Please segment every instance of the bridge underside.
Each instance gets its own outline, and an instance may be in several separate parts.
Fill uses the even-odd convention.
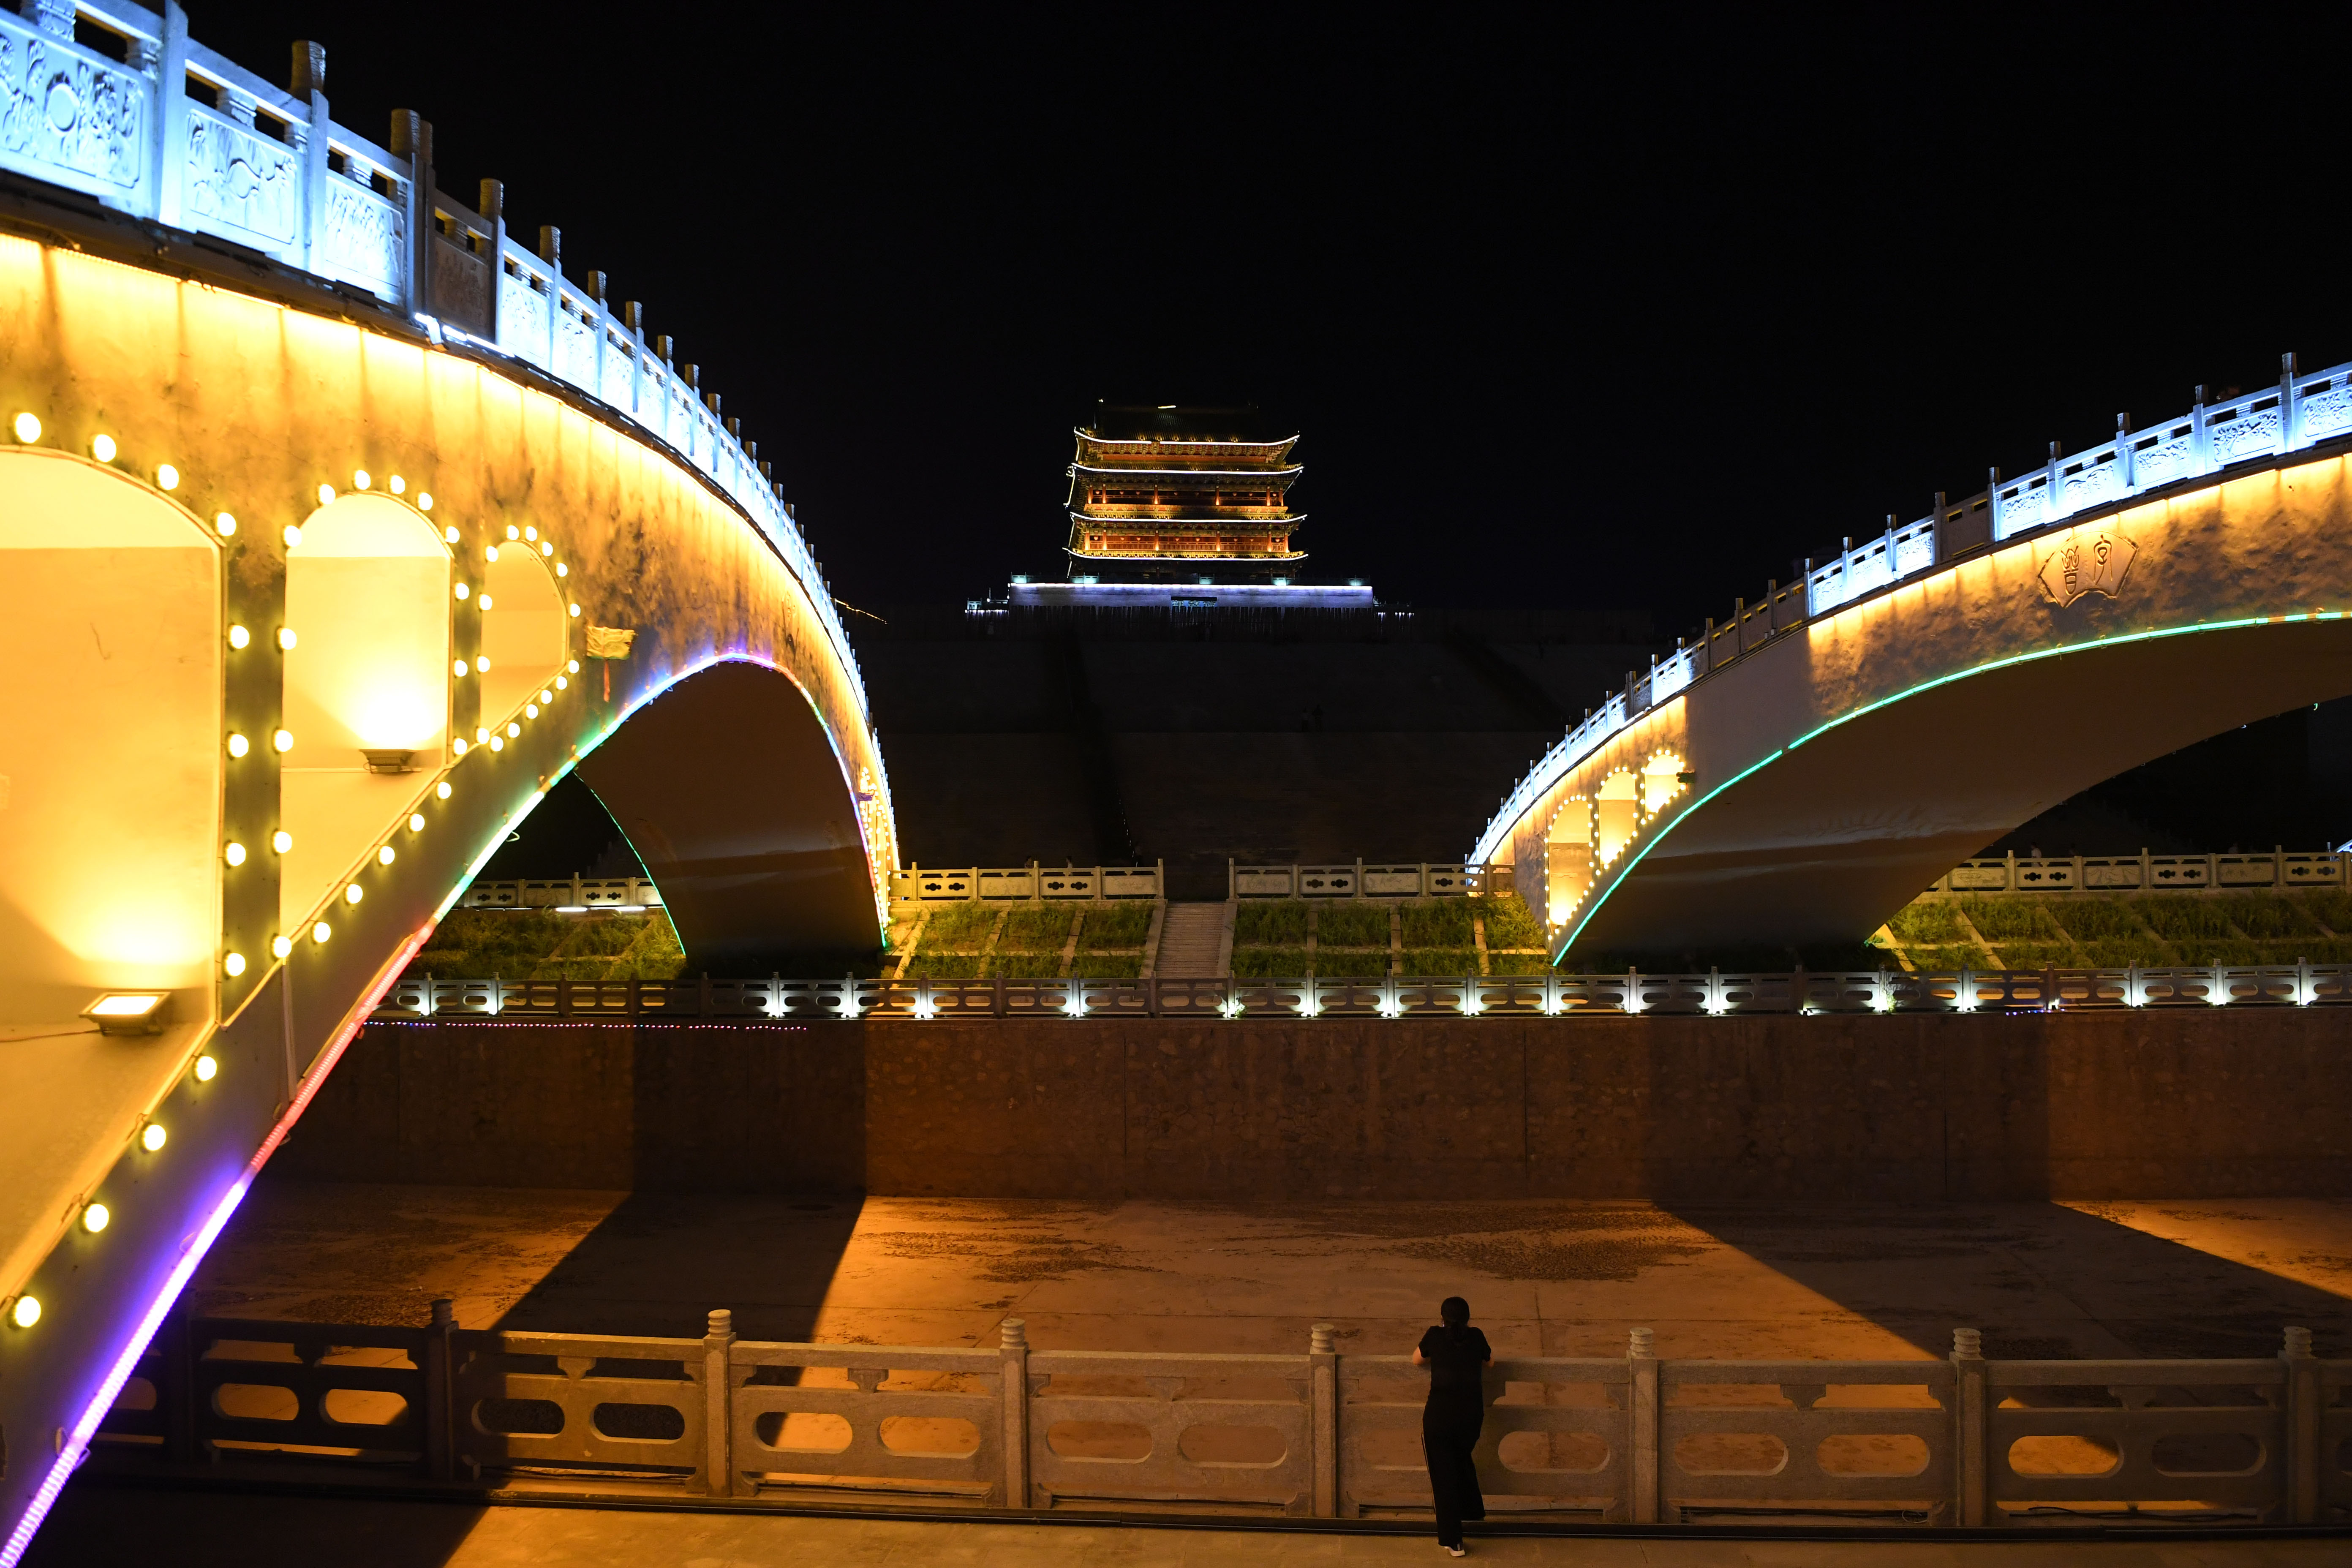
[[[1709,797],[1658,836],[1570,941],[1568,956],[1669,960],[1699,949],[1853,941],[1868,932],[1949,867],[2053,805],[2114,774],[2229,729],[2315,701],[2352,694],[2352,621],[2258,624],[2100,645],[1931,684],[1795,744]],[[1801,639],[1758,658],[1805,658]],[[2250,776],[2242,787],[2261,792],[2270,782]]]
[[[817,714],[790,679],[755,663],[730,661],[693,674],[639,710],[578,766],[662,890],[665,906],[693,966],[712,973],[790,973],[871,954],[878,945],[873,887],[851,790]]]

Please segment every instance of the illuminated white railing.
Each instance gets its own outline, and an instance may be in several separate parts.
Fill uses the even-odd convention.
[[[2275,847],[2273,852],[2164,856],[2143,852],[2137,856],[1978,858],[1965,861],[1931,885],[1927,893],[1983,894],[2084,890],[2117,892],[2184,889],[2221,890],[2347,886],[2352,855],[2336,851],[2289,852]]]
[[[1455,863],[1369,863],[1361,860],[1328,865],[1246,865],[1229,860],[1229,897],[1237,900],[1258,900],[1452,897],[1507,893],[1512,889],[1511,867]]]
[[[543,229],[538,253],[507,235],[498,182],[484,182],[480,211],[457,202],[433,181],[430,126],[410,111],[394,112],[389,148],[329,119],[322,49],[297,58],[293,90],[283,89],[188,37],[186,13],[169,3],[160,15],[126,0],[42,0],[0,15],[0,168],[85,194],[107,207],[185,231],[215,237],[414,319],[439,342],[522,363],[606,405],[673,451],[740,506],[803,583],[866,710],[863,680],[822,571],[737,421],[721,420],[719,396],[700,391],[697,367],[672,365],[667,338],[646,339],[636,305],[610,309],[600,273],[584,287],[562,275],[556,230]],[[87,25],[97,47],[74,41],[77,19]]]
[[[468,886],[459,906],[467,909],[539,909],[574,912],[602,910],[640,910],[662,906],[661,893],[650,879],[639,878],[591,879],[576,877],[553,879],[478,880]]]
[[[2124,417],[2111,440],[2070,456],[2053,442],[2045,466],[2005,479],[1994,469],[1987,489],[1953,502],[1940,493],[1929,516],[1900,524],[1890,515],[1885,532],[1847,547],[1827,563],[1807,562],[1801,584],[1769,584],[1765,601],[1739,605],[1731,621],[1708,624],[1701,640],[1654,664],[1566,736],[1520,782],[1483,830],[1470,858],[1489,861],[1506,849],[1513,826],[1578,763],[1633,718],[1796,626],[1981,549],[2173,486],[2200,480],[2239,464],[2265,461],[2352,435],[2352,363],[2304,374],[2291,353],[2284,356],[2278,383],[2217,403],[2206,403],[2201,385],[2190,412],[2135,432]]]
[[[901,902],[1030,901],[1047,900],[1146,900],[1165,897],[1163,865],[1109,867],[1043,867],[1034,862],[1015,868],[921,868],[914,865],[893,873],[891,899]]]

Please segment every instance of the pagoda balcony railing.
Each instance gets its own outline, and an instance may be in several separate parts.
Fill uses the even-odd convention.
[[[2352,437],[2352,363],[2305,374],[2292,353],[2283,356],[2278,383],[2219,403],[2197,402],[2188,413],[2137,432],[2124,417],[2112,439],[2069,457],[2053,442],[2045,466],[2005,479],[1994,468],[1986,489],[1955,501],[1939,493],[1931,514],[1857,542],[1823,564],[1809,562],[1800,583],[1769,583],[1762,600],[1738,600],[1731,618],[1707,621],[1702,637],[1629,679],[1539,760],[1502,803],[1475,844],[1471,860],[1490,860],[1504,850],[1512,826],[1574,768],[1636,717],[1806,622],[2011,539],[2063,525],[2227,470]]]
[[[0,57],[14,59],[15,84],[50,83],[37,106],[19,98],[25,133],[0,136],[0,169],[90,195],[102,206],[173,229],[215,237],[356,299],[371,300],[444,348],[554,382],[622,419],[732,499],[801,580],[866,708],[864,683],[823,573],[789,509],[715,395],[699,388],[698,367],[673,365],[667,338],[646,338],[637,305],[612,306],[598,272],[583,287],[562,273],[556,229],[542,228],[536,251],[509,235],[499,182],[483,181],[481,202],[470,206],[436,186],[429,126],[411,111],[394,111],[389,147],[329,118],[327,97],[314,83],[286,91],[189,37],[185,11],[171,3],[159,14],[125,0],[42,0],[0,14]],[[120,40],[121,58],[74,41],[77,17]],[[191,97],[182,84],[203,88],[215,101]]]

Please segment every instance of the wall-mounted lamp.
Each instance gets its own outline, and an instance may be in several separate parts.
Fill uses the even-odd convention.
[[[374,749],[362,748],[362,753],[368,772],[373,774],[399,774],[415,772],[414,752],[401,749]]]
[[[111,1036],[134,1036],[158,1033],[172,1020],[172,993],[167,990],[112,991],[100,995],[79,1015],[98,1024],[101,1034]]]

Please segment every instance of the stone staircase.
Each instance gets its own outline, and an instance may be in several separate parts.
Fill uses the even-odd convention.
[[[1153,974],[1169,978],[1205,978],[1224,976],[1231,963],[1233,904],[1224,901],[1170,903],[1166,909]]]

